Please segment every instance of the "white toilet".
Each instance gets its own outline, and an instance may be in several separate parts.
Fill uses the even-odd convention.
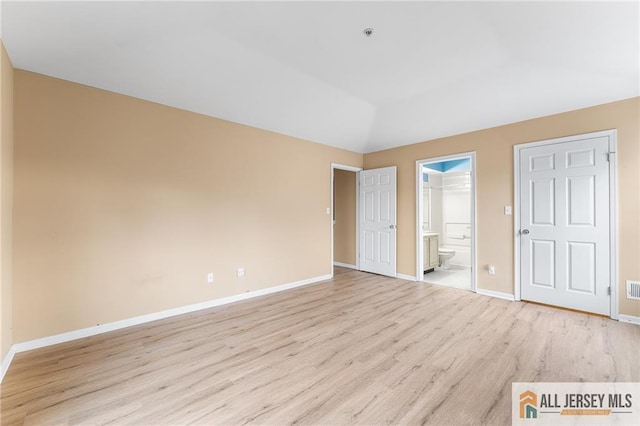
[[[447,270],[451,268],[451,266],[449,262],[451,258],[455,255],[455,250],[440,247],[438,250],[440,264],[441,268]]]

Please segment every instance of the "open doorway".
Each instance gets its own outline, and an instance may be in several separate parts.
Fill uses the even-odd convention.
[[[475,291],[476,285],[475,224],[476,220],[475,179],[475,153],[465,153],[442,157],[426,159],[417,161],[417,195],[417,219],[416,228],[417,276],[420,281],[468,290]]]
[[[336,266],[359,269],[358,254],[358,204],[357,173],[361,168],[337,164],[332,164],[331,177],[331,245],[332,249],[331,260],[331,271]]]

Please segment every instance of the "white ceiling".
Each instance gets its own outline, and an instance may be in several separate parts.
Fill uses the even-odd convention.
[[[405,2],[9,2],[2,2],[2,38],[15,67],[358,152],[368,152],[509,123],[640,95],[640,2]],[[369,26],[376,30],[368,39],[361,31]]]

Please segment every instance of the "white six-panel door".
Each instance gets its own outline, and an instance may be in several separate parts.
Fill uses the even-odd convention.
[[[360,190],[359,211],[359,251],[359,260],[360,270],[389,276],[396,277],[396,166],[383,168],[359,171],[359,186]]]
[[[520,149],[520,247],[521,299],[602,314],[610,315],[610,197],[608,152],[610,140],[608,136],[594,137],[583,136],[569,141]]]

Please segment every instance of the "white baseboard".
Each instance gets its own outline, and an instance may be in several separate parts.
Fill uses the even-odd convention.
[[[334,260],[333,265],[336,266],[343,267],[353,269],[357,269],[356,265],[349,264],[335,261]]]
[[[477,294],[483,295],[491,297],[498,298],[511,301],[515,301],[514,295],[512,294],[501,292],[489,290],[481,289],[478,288],[476,291]]]
[[[618,317],[618,321],[623,322],[631,323],[636,325],[640,325],[640,317],[636,316],[627,315],[623,314],[619,314]]]
[[[331,275],[327,274],[278,286],[271,287],[222,298],[153,313],[72,331],[14,344],[10,349],[2,364],[2,370],[0,370],[0,384],[14,356],[18,353],[92,336],[132,326],[193,312],[214,307],[287,290],[331,279]]]
[[[398,273],[397,276],[397,278],[411,281],[417,281],[415,276],[407,275]]]
[[[14,346],[11,346],[7,354],[3,360],[0,367],[0,384],[6,373],[7,372],[16,352]]]

